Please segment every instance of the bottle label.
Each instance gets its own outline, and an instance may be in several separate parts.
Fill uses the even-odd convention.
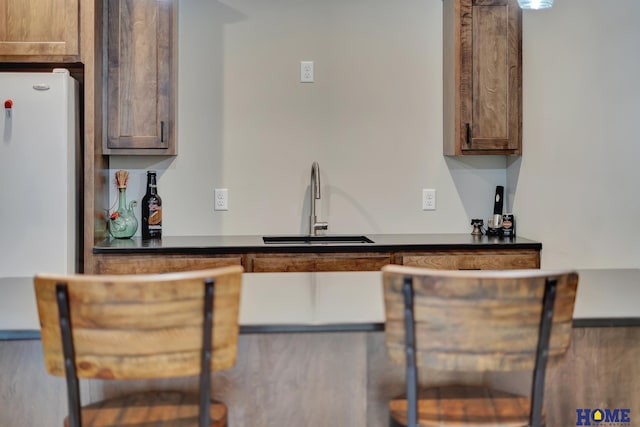
[[[154,200],[149,203],[149,217],[148,221],[149,225],[149,229],[160,229],[162,221],[162,207],[158,205]]]
[[[514,237],[515,235],[515,218],[513,214],[509,213],[510,214],[504,214],[503,217],[503,236],[506,237]]]

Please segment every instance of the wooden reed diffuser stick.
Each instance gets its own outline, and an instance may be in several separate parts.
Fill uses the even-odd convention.
[[[127,171],[122,170],[118,170],[115,175],[116,175],[116,179],[117,187],[120,188],[126,188],[129,174]]]

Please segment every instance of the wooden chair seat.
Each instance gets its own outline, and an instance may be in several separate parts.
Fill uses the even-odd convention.
[[[165,391],[159,392],[151,391],[149,392],[131,394],[101,401],[82,407],[82,427],[147,427],[159,425],[169,425],[173,427],[198,427],[198,394]],[[210,427],[225,427],[227,423],[227,408],[223,403],[212,401],[210,407],[211,417]],[[64,419],[64,426],[69,427],[69,417]]]
[[[98,402],[82,407],[82,427],[198,427],[198,394],[190,394],[178,392],[164,392],[150,392],[131,394]],[[210,412],[211,418],[210,427],[223,427],[227,425],[227,407],[222,403],[212,401],[210,405]],[[69,427],[69,421],[68,416],[64,422],[64,427]]]
[[[529,398],[478,386],[448,386],[444,387],[434,387],[426,389],[420,394],[418,404],[418,421],[420,427],[437,427],[470,425],[479,426],[523,427],[529,426],[530,408],[531,403]],[[406,399],[391,400],[389,406],[392,425],[401,426],[407,426],[407,411],[408,405]],[[544,426],[544,414],[543,414],[542,422]]]

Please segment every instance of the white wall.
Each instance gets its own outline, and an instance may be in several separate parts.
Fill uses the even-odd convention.
[[[518,233],[543,242],[542,268],[640,267],[640,242],[638,228],[640,213],[640,166],[640,133],[640,26],[636,23],[640,12],[640,2],[636,0],[557,0],[552,10],[524,13],[523,54],[524,73],[523,78],[523,134],[524,154],[520,160],[510,162],[507,171],[510,200],[517,217]]]
[[[330,222],[330,233],[469,232],[469,218],[489,216],[494,186],[507,184],[508,208],[516,214],[519,235],[543,242],[542,267],[639,267],[640,247],[635,221],[640,215],[637,184],[640,176],[637,160],[640,149],[637,126],[640,109],[640,27],[634,22],[640,13],[638,0],[558,0],[550,11],[524,11],[523,157],[518,159],[491,158],[445,159],[442,155],[442,4],[440,0],[336,0],[328,1],[300,0],[179,0],[179,155],[171,159],[112,157],[110,168],[131,170],[130,197],[139,199],[144,191],[144,172],[151,167],[159,171],[160,193],[165,203],[165,235],[302,233],[306,230],[308,211],[308,176],[312,160],[321,162],[323,198],[318,205],[320,218]],[[298,84],[298,61],[315,60],[316,84]],[[213,187],[230,188],[230,211],[213,212]],[[420,188],[438,189],[438,211],[420,211]]]
[[[506,184],[506,158],[445,159],[442,154],[442,0],[179,0],[179,156],[167,159],[112,157],[110,175],[118,168],[130,170],[129,198],[140,199],[144,192],[145,168],[159,170],[159,191],[164,203],[164,235],[298,234],[307,231],[309,210],[308,192],[311,163],[316,159],[320,164],[323,196],[318,205],[319,219],[328,221],[330,233],[469,233],[469,219],[490,217],[495,186]],[[421,188],[435,188],[439,192],[436,212],[421,211]],[[213,212],[213,188],[229,188],[229,212]],[[315,60],[316,83],[299,84],[299,61]]]

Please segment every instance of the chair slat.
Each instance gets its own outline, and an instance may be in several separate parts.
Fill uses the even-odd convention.
[[[194,375],[200,373],[199,364],[200,352],[198,351],[174,353],[157,354],[146,356],[124,357],[115,356],[87,355],[76,358],[77,369],[79,377],[86,378],[117,379],[127,378],[136,379],[159,378],[167,378],[184,375]],[[223,370],[234,366],[236,358],[236,349],[231,345],[225,349],[214,349],[214,356],[212,360],[212,370]],[[49,372],[64,372],[64,362],[62,357],[52,356],[44,361]],[[162,372],[157,372],[160,366],[164,367]],[[44,352],[48,350],[43,347]]]
[[[169,302],[153,303],[136,302],[132,303],[111,303],[97,304],[85,303],[72,306],[70,314],[74,321],[74,327],[88,329],[92,328],[101,329],[128,329],[134,327],[138,329],[157,329],[163,327],[170,327],[176,324],[202,326],[202,319],[197,319],[191,314],[195,311],[202,311],[203,306],[201,297],[196,299],[182,300]],[[54,322],[57,318],[57,312],[51,310],[51,305],[47,304],[42,306],[41,319],[46,322]],[[220,303],[220,310],[227,312],[226,316],[231,317],[235,315],[233,304],[233,298],[226,298],[222,297]]]
[[[488,326],[478,323],[473,324],[468,327],[453,325],[440,327],[422,323],[416,324],[416,336],[418,340],[417,348],[425,350],[444,351],[451,349],[462,351],[476,351],[483,353],[498,351],[509,352],[534,352],[537,341],[538,325],[520,325],[510,322],[505,322],[497,327],[496,325]],[[568,334],[571,330],[572,322],[556,323],[557,331],[551,342],[551,349],[563,351],[567,344]],[[388,321],[385,327],[388,339],[392,341],[391,345],[400,346],[404,338],[403,324],[399,321]]]
[[[167,353],[196,350],[201,347],[202,334],[201,328],[193,326],[178,328],[163,328],[151,330],[128,330],[122,329],[118,330],[92,329],[74,329],[73,336],[75,343],[76,352],[78,356],[89,354],[98,355],[119,356],[151,355],[161,353]],[[232,344],[238,328],[218,323],[215,327],[220,327],[220,332],[217,337],[219,349]],[[55,336],[54,331],[47,330],[45,334]],[[53,345],[47,349],[54,350],[57,346]]]
[[[424,295],[415,301],[414,314],[418,322],[425,321],[436,324],[455,324],[466,323],[468,319],[482,319],[485,323],[490,325],[496,322],[519,320],[519,323],[539,324],[541,309],[539,305],[542,296],[523,299],[503,299],[497,300],[488,298],[466,299],[451,297],[436,297]],[[555,321],[568,320],[572,318],[571,302],[575,296],[571,294],[564,294],[557,299],[558,309],[554,314]],[[398,313],[398,307],[403,307],[402,295],[395,293],[388,293],[385,297],[385,304],[389,309],[389,319],[402,319],[402,312]],[[450,316],[456,314],[455,318]]]

